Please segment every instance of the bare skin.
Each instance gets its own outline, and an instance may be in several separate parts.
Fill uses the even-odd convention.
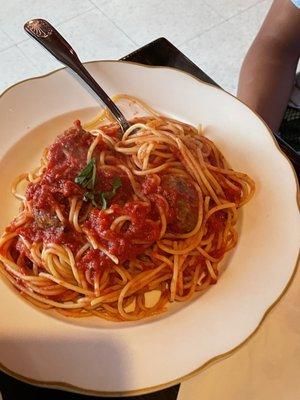
[[[240,73],[237,97],[258,113],[268,124],[272,131],[277,132],[283,117],[294,84],[296,68],[300,55],[300,10],[289,0],[275,0],[272,5],[264,22],[246,56]]]

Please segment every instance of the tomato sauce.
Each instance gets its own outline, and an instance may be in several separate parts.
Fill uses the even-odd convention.
[[[83,190],[80,186],[76,185],[74,181],[79,171],[83,169],[86,164],[87,151],[93,140],[93,136],[84,131],[78,121],[76,121],[73,128],[69,129],[50,146],[47,156],[48,160],[48,165],[41,181],[37,183],[30,183],[27,188],[26,193],[26,197],[28,201],[32,201],[33,208],[48,210],[55,208],[55,204],[67,203],[66,199],[72,196],[83,194]],[[96,153],[99,153],[101,149],[97,148]]]
[[[225,212],[221,210],[219,211],[217,211],[210,216],[207,221],[207,226],[208,230],[207,235],[210,235],[211,233],[218,232],[224,229],[226,221],[226,212]]]
[[[30,242],[33,243],[38,242],[42,242],[45,244],[51,243],[55,243],[60,245],[64,245],[68,247],[75,253],[79,250],[82,245],[86,242],[84,235],[75,231],[75,230],[68,225],[52,226],[45,228],[41,228],[33,219],[32,221],[18,229],[18,233]]]
[[[26,192],[26,200],[30,202],[33,212],[33,219],[18,229],[19,234],[31,243],[36,242],[53,243],[68,246],[75,254],[86,241],[84,235],[75,231],[73,227],[68,223],[68,216],[70,207],[69,202],[69,198],[75,195],[79,196],[83,196],[85,190],[74,182],[75,178],[86,164],[87,152],[94,138],[88,133],[83,130],[79,121],[76,121],[73,127],[60,136],[50,147],[47,154],[48,164],[41,180],[37,183],[29,183]],[[59,220],[55,212],[55,207],[59,208],[66,220],[64,223]],[[99,155],[101,148],[101,143],[94,153],[95,156]],[[18,247],[19,253],[22,247],[19,243]],[[26,250],[21,251],[26,253]]]
[[[241,199],[242,191],[241,185],[237,182],[233,182],[236,187],[236,189],[229,186],[225,179],[223,175],[219,174],[218,175],[218,181],[222,184],[222,188],[226,198],[229,202],[236,202],[238,205]]]
[[[197,192],[190,179],[184,177],[165,174],[161,178],[161,183],[151,175],[146,178],[142,186],[144,194],[148,196],[150,200],[152,200],[153,205],[158,204],[166,213],[168,228],[172,233],[183,233],[190,232],[196,225],[198,218],[199,209]]]
[[[187,178],[165,174],[160,177],[152,175],[144,177],[136,177],[141,190],[150,202],[139,201],[134,193],[131,183],[126,173],[118,165],[124,161],[124,156],[109,149],[101,139],[93,152],[93,158],[99,160],[100,152],[105,149],[109,154],[110,162],[115,168],[105,168],[97,167],[96,176],[93,187],[88,193],[89,197],[85,197],[88,189],[74,182],[77,176],[87,165],[87,151],[95,138],[81,127],[80,122],[76,121],[73,127],[60,136],[49,148],[47,155],[48,162],[42,178],[39,182],[29,184],[26,191],[26,199],[30,203],[33,214],[33,218],[24,225],[17,229],[19,234],[31,243],[40,242],[44,244],[53,243],[68,246],[75,254],[86,242],[86,234],[77,232],[69,222],[70,198],[76,196],[83,199],[83,209],[92,204],[91,210],[83,223],[83,227],[96,242],[110,253],[118,258],[119,263],[123,263],[144,253],[146,249],[159,239],[161,227],[158,205],[164,210],[167,219],[168,231],[176,233],[190,232],[195,226],[198,218],[198,198],[197,193],[191,181]],[[95,271],[113,267],[113,261],[99,249],[88,249],[77,263],[82,270],[90,270]],[[118,137],[120,131],[116,124],[105,128],[105,133],[113,137]],[[15,249],[22,255],[31,256],[26,248],[19,239]],[[116,219],[123,216],[129,217],[118,229],[110,229]],[[65,221],[60,220],[56,211],[58,208]],[[106,204],[102,203],[104,195]]]
[[[223,189],[223,190],[227,200],[230,202],[233,202],[239,204],[240,200],[241,200],[241,196],[242,192],[241,188],[239,188],[236,190],[228,186],[224,188]]]
[[[98,271],[98,270],[102,271],[105,269],[112,267],[113,264],[110,258],[106,256],[103,252],[98,249],[89,249],[79,261],[77,265],[80,270],[87,271],[85,270]]]
[[[88,219],[85,224],[86,228],[91,232],[95,240],[107,248],[111,254],[117,256],[120,262],[131,259],[144,252],[146,248],[153,244],[154,241],[158,240],[160,231],[160,226],[158,222],[149,218],[150,214],[151,208],[144,204],[138,201],[131,201],[122,206],[115,204],[111,206],[112,214],[107,214],[104,210],[93,209],[90,214]],[[126,221],[119,232],[110,229],[112,223],[117,217],[125,215],[130,216],[130,221]]]

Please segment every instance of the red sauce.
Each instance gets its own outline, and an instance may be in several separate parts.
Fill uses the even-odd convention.
[[[150,214],[151,208],[144,204],[138,201],[131,201],[122,206],[115,204],[111,206],[112,214],[108,214],[101,210],[93,209],[85,225],[87,229],[91,232],[96,241],[108,249],[110,253],[118,257],[120,262],[134,258],[139,254],[143,253],[145,249],[151,245],[159,238],[160,226],[158,222],[149,218]],[[130,221],[126,221],[119,233],[110,229],[112,223],[118,216],[127,215],[130,217]]]
[[[219,248],[221,249],[216,249],[210,252],[210,255],[215,258],[220,259],[224,256],[225,252],[225,248],[223,247]]]
[[[239,204],[239,203],[241,199],[241,197],[242,191],[240,187],[238,190],[236,190],[228,186],[225,188],[223,188],[223,190],[227,200],[231,202],[233,202]]]
[[[101,151],[105,149],[109,151],[110,161],[115,167],[110,169],[98,167],[96,175],[96,183],[93,189],[93,195],[97,205],[89,202],[83,204],[94,204],[87,218],[83,225],[97,242],[122,263],[134,258],[141,254],[160,237],[161,225],[157,204],[165,211],[167,218],[168,230],[172,232],[190,232],[197,223],[198,213],[198,198],[197,193],[190,179],[165,174],[159,178],[157,176],[135,177],[140,185],[140,189],[151,202],[148,204],[136,199],[128,175],[117,166],[124,161],[124,156],[107,148],[104,142],[100,141],[93,152],[93,156],[98,160]],[[94,138],[91,134],[83,130],[78,120],[74,126],[59,137],[49,149],[47,155],[48,163],[42,179],[37,183],[29,183],[26,192],[26,198],[30,202],[34,217],[29,222],[17,229],[20,234],[30,242],[54,243],[67,246],[75,253],[86,243],[86,234],[78,233],[68,222],[70,207],[69,198],[75,196],[84,197],[86,190],[75,183],[75,178],[86,165],[87,152]],[[101,251],[90,249],[81,258],[78,264],[80,269],[95,271],[113,267],[114,262]],[[129,216],[129,220],[124,222],[120,230],[112,230],[111,226],[115,219],[125,215]],[[114,193],[107,198],[110,214],[101,209],[101,193]],[[105,129],[105,133],[113,137],[118,137],[120,130],[115,123]],[[15,249],[19,254],[29,257],[27,250],[19,239]],[[55,211],[58,207],[64,217],[64,222],[60,221]],[[116,179],[122,184],[114,191]]]
[[[101,128],[105,134],[110,136],[114,138],[117,138],[121,140],[122,134],[120,127],[118,123],[112,123],[111,125],[107,125]]]
[[[205,263],[206,258],[202,255],[200,254],[197,256],[195,256],[194,261],[191,265],[189,262],[189,264],[186,268],[185,266],[183,273],[185,274],[186,272],[189,276],[190,273],[190,270],[194,270],[196,266],[200,266],[201,270],[205,269],[206,271],[206,261]],[[200,274],[201,276],[201,271]]]
[[[78,121],[76,121],[74,127],[70,129],[61,136],[50,146],[47,157],[49,162],[47,168],[41,181],[35,184],[29,184],[26,193],[27,200],[31,200],[33,208],[48,210],[54,209],[56,204],[60,204],[64,203],[66,199],[72,196],[83,194],[82,188],[73,182],[78,173],[85,167],[87,154],[88,149],[93,140],[93,136],[84,131]],[[95,155],[99,154],[100,148],[96,148]]]
[[[31,243],[36,242],[43,242],[44,244],[53,243],[68,246],[75,254],[81,246],[85,243],[85,239],[83,235],[77,232],[68,225],[64,226],[62,225],[58,226],[54,226],[46,228],[41,228],[33,221],[21,227],[18,231],[20,235],[21,235]]]
[[[79,185],[75,184],[74,179],[86,164],[87,151],[94,139],[91,135],[83,130],[79,121],[76,121],[73,127],[60,136],[49,148],[47,156],[48,162],[46,170],[40,182],[29,184],[26,191],[26,199],[31,202],[34,218],[25,225],[18,228],[18,232],[31,243],[35,242],[54,243],[68,246],[75,253],[85,243],[85,239],[83,235],[75,231],[68,223],[69,205],[69,197],[76,195],[82,196],[84,191]],[[54,209],[58,206],[66,220],[63,224],[57,217]],[[95,149],[94,156],[99,155],[101,148],[101,144]],[[21,249],[18,245],[19,253]]]
[[[95,271],[100,270],[100,271],[106,268],[108,268],[112,266],[112,262],[104,253],[97,249],[92,249],[87,251],[78,263],[78,265],[79,269],[84,270],[88,270]]]
[[[208,229],[207,235],[209,235],[214,232],[217,232],[223,229],[224,229],[226,221],[226,215],[227,215],[224,211],[220,210],[221,211],[217,211],[211,215],[207,221],[207,225]]]
[[[105,169],[103,170],[99,169],[97,176],[96,191],[104,192],[108,192],[112,191],[114,181],[118,178],[121,182],[121,187],[117,190],[115,195],[109,204],[115,203],[124,205],[127,201],[131,199],[133,194],[133,190],[129,179],[127,175],[121,169],[115,170],[109,170]]]
[[[93,140],[92,135],[82,129],[79,121],[76,121],[73,128],[69,129],[52,144],[49,149],[48,156],[49,164],[48,162],[47,170],[42,181],[49,182],[53,182],[69,180],[73,182],[78,173],[86,164],[87,151]],[[98,155],[100,149],[97,145],[97,149],[94,154],[98,151]]]
[[[210,236],[213,233],[218,233],[220,231],[224,230],[226,222],[227,216],[226,212],[225,212],[221,210],[212,214],[207,221],[207,226],[208,230],[207,231],[206,236]],[[218,249],[216,248],[218,244],[218,235],[216,234],[214,237],[214,242],[213,240],[214,246],[214,250],[212,250],[208,253],[213,257],[219,259],[221,259],[225,253],[225,249],[224,244]]]
[[[193,185],[189,179],[184,177],[168,175],[166,174],[161,177],[161,181],[159,184],[157,179],[151,175],[147,177],[143,183],[142,188],[144,193],[152,201],[153,205],[157,204],[165,211],[169,230],[174,233],[185,233],[191,231],[196,225],[198,218],[198,198],[197,193]]]
[[[239,183],[237,182],[233,182],[233,184],[237,187],[236,189],[229,186],[226,180],[223,175],[219,174],[218,175],[218,180],[222,185],[223,191],[227,200],[230,202],[234,202],[238,204],[241,198],[242,193],[242,189]],[[227,178],[230,180],[230,177]]]
[[[153,194],[158,192],[159,185],[158,180],[154,175],[147,175],[145,178],[143,183],[142,184],[142,189],[144,194],[146,195]]]

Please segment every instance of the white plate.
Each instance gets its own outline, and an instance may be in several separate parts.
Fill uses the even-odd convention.
[[[283,292],[295,270],[300,240],[300,223],[296,197],[297,187],[295,175],[287,159],[279,150],[264,123],[241,102],[224,92],[177,70],[166,68],[146,67],[126,62],[94,62],[86,64],[88,69],[110,94],[127,93],[141,98],[163,113],[194,124],[203,123],[208,136],[215,141],[234,169],[246,172],[256,181],[257,189],[255,197],[244,207],[241,217],[239,243],[226,261],[228,266],[218,282],[202,296],[187,304],[171,308],[169,312],[156,319],[132,324],[107,323],[95,318],[79,319],[64,319],[36,309],[27,303],[4,281],[0,280],[0,361],[2,369],[18,377],[36,383],[73,390],[110,395],[123,392],[134,394],[170,385],[238,346],[255,331],[267,311]],[[52,142],[53,138],[77,118],[87,120],[95,114],[96,100],[65,70],[60,70],[47,76],[22,82],[5,92],[0,99],[1,139],[0,143],[1,171],[0,213],[1,229],[8,223],[16,211],[16,204],[9,192],[9,185],[14,176],[38,163],[42,148]]]

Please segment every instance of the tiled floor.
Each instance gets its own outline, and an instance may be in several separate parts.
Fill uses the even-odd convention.
[[[61,65],[23,33],[23,24],[30,18],[42,17],[54,24],[74,47],[83,61],[98,59],[117,59],[152,40],[162,36],[166,37],[209,74],[213,79],[230,92],[235,93],[239,71],[243,58],[270,6],[272,0],[98,0],[0,0],[0,92],[17,81],[33,76],[43,74],[60,67]]]

